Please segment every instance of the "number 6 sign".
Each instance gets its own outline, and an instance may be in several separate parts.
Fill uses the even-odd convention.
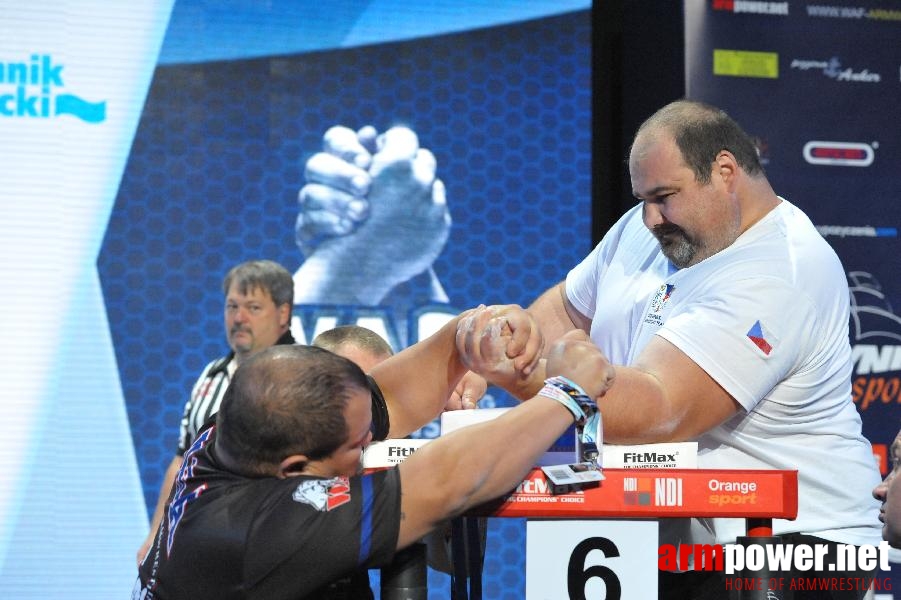
[[[658,525],[656,520],[528,520],[526,531],[526,600],[652,600],[657,598]]]

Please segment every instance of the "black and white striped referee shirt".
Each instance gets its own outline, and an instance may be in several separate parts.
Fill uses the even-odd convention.
[[[218,410],[225,392],[229,385],[232,376],[237,367],[234,358],[234,351],[227,355],[212,361],[206,366],[193,387],[190,398],[185,406],[180,426],[177,451],[178,455],[183,455],[192,444],[198,432],[203,426]],[[290,331],[286,331],[277,341],[275,345],[292,344],[296,343]]]

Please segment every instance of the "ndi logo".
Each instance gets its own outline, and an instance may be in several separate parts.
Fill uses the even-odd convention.
[[[32,54],[28,62],[0,62],[0,117],[41,118],[49,118],[67,114],[74,116],[88,123],[100,123],[106,119],[106,102],[89,102],[73,94],[58,93],[60,88],[64,87],[63,72],[64,65],[55,63],[51,55]]]

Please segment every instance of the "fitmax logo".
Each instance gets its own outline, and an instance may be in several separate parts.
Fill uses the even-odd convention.
[[[416,448],[408,448],[402,447],[390,446],[388,449],[388,457],[403,457],[405,458],[412,455],[416,450]]]
[[[68,114],[88,123],[100,123],[106,119],[106,102],[89,102],[74,94],[57,93],[59,88],[64,87],[63,73],[64,65],[55,63],[51,55],[32,54],[28,62],[0,62],[0,117],[27,118],[49,118]]]
[[[676,462],[676,454],[668,454],[653,452],[646,452],[642,453],[634,452],[624,453],[623,461],[626,463],[649,463],[672,462]]]

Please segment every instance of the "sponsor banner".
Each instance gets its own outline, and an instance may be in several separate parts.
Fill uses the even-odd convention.
[[[874,6],[877,2],[867,2],[860,6],[849,6],[850,2],[843,2],[839,4],[807,4],[805,8],[805,16],[809,18],[817,18],[879,21],[901,23],[901,10],[895,8]]]
[[[805,159],[809,164],[816,165],[846,166],[867,167],[873,163],[875,156],[875,151],[869,144],[846,142],[810,141],[805,144],[802,150]]]
[[[362,457],[363,469],[374,469],[391,467],[401,463],[421,447],[432,440],[428,439],[413,438],[405,438],[401,439],[390,439],[371,443],[364,451]]]
[[[604,469],[604,481],[568,493],[554,494],[542,471],[537,469],[531,472],[511,494],[481,507],[474,513],[502,517],[579,517],[588,518],[727,517],[794,518],[797,513],[797,471],[669,469],[662,472],[621,469]]]
[[[763,164],[776,192],[805,211],[843,262],[851,295],[850,338],[853,352],[852,397],[862,416],[864,434],[873,444],[890,445],[901,424],[901,278],[901,241],[898,236],[901,181],[896,172],[901,160],[901,139],[896,133],[901,111],[897,98],[901,84],[901,10],[889,3],[872,0],[848,0],[836,3],[788,3],[782,11],[779,2],[710,1],[685,3],[687,96],[725,108],[757,140]]]
[[[69,115],[86,123],[100,123],[106,120],[106,101],[93,102],[67,90],[65,83],[68,78],[63,76],[65,65],[50,54],[30,54],[17,61],[0,63],[0,117],[21,118],[37,118],[46,119]]]
[[[779,54],[772,52],[757,52],[721,49],[717,48],[713,54],[713,71],[715,75],[722,76],[754,77],[774,79],[779,78]]]
[[[730,12],[737,14],[779,15],[786,16],[789,14],[789,2],[785,1],[781,2],[753,1],[754,0],[714,0],[712,6],[713,10]]]
[[[697,468],[697,456],[698,446],[697,442],[682,442],[678,443],[667,443],[636,445],[603,445],[603,468],[642,469],[650,468],[685,469]]]

